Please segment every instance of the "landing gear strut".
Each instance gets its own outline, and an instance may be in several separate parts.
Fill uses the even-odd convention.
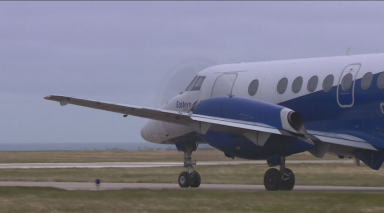
[[[285,190],[289,191],[293,189],[295,184],[295,178],[294,174],[290,169],[286,168],[285,167],[285,157],[281,157],[280,171],[274,168],[267,170],[264,176],[264,185],[267,191],[272,191]]]
[[[193,165],[196,165],[196,161],[192,161],[192,157],[191,157],[193,150],[194,152],[197,148],[197,144],[195,143],[187,143],[189,144],[185,144],[184,157],[184,166],[186,169],[186,171],[179,174],[178,182],[180,187],[186,188],[188,187],[192,187],[196,188],[200,186],[201,180],[200,174],[195,170],[194,171]]]

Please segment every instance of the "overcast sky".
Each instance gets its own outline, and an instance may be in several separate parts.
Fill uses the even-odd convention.
[[[344,55],[350,46],[353,54],[364,54],[384,51],[384,2],[300,2],[0,2],[0,143],[25,143],[42,142],[46,143],[79,142],[143,142],[139,132],[146,120],[129,116],[125,118],[119,114],[74,106],[61,107],[57,102],[45,101],[43,97],[50,94],[58,94],[118,103],[155,107],[159,107],[169,98],[184,90],[197,72],[211,65],[227,63]]]

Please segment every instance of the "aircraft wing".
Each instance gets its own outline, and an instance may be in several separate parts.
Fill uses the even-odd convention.
[[[293,134],[284,130],[280,130],[262,123],[250,122],[238,120],[215,117],[182,112],[142,107],[130,105],[125,105],[78,98],[58,95],[50,95],[45,97],[45,99],[59,102],[62,106],[70,104],[108,111],[118,113],[146,118],[178,124],[190,126],[199,133],[204,134],[209,130],[220,131],[224,131],[242,133],[256,144],[261,146],[265,145],[263,143],[259,144],[254,139],[260,136],[253,133],[261,133],[283,135],[294,137],[299,137],[309,143],[316,142],[317,149],[317,153],[311,153],[317,156],[321,156],[325,153],[328,144],[335,144],[345,146],[371,150],[378,150],[367,142],[351,135],[345,135],[308,130],[306,135]]]
[[[168,110],[149,108],[130,105],[124,105],[118,104],[78,98],[58,95],[45,96],[45,99],[59,102],[62,106],[70,104],[92,108],[102,110],[145,118],[190,126],[200,133],[205,134],[208,128],[213,128],[216,130],[220,131],[220,126],[226,130],[229,129],[245,130],[258,131],[275,134],[281,134],[281,132],[275,128],[261,123],[249,122],[207,116],[190,114],[188,113]],[[210,125],[217,125],[215,127]]]
[[[102,110],[123,114],[136,116],[146,118],[157,120],[165,121],[173,123],[182,124],[186,123],[186,117],[185,113],[178,112],[174,111],[165,110],[142,107],[131,105],[124,105],[112,103],[96,101],[94,100],[75,98],[77,97],[70,97],[58,95],[50,95],[43,98],[48,100],[57,101],[63,106],[69,104],[87,107]]]

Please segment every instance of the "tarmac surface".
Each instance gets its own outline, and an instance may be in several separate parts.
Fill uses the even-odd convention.
[[[0,164],[0,169],[19,169],[42,168],[109,168],[134,168],[157,167],[183,166],[183,162],[97,162],[95,163],[14,163]],[[252,164],[266,164],[266,161],[206,161],[197,162],[197,165],[229,165]],[[317,164],[320,163],[344,163],[349,164],[355,162],[352,160],[293,160],[289,161],[288,159],[285,164],[290,164],[313,163]]]
[[[0,181],[0,186],[13,186],[36,187],[53,187],[68,190],[111,190],[134,189],[149,189],[154,190],[167,189],[190,190],[227,190],[250,191],[266,191],[263,185],[248,185],[226,184],[201,184],[199,188],[180,188],[177,183],[169,183],[171,184],[163,183],[101,183],[98,188],[95,183],[83,182],[22,182]],[[384,193],[384,187],[361,187],[339,186],[304,186],[298,185],[294,187],[293,191],[308,191],[331,192],[375,192]]]

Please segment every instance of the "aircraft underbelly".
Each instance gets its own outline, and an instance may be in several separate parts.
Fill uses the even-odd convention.
[[[265,159],[271,156],[276,155],[287,156],[309,150],[314,146],[297,138],[279,135],[271,135],[266,142],[264,146],[259,146],[255,144],[242,134],[234,134],[222,132],[207,131],[207,134],[201,136],[208,144],[224,152],[236,157],[247,159],[251,159],[256,160],[261,159]]]

